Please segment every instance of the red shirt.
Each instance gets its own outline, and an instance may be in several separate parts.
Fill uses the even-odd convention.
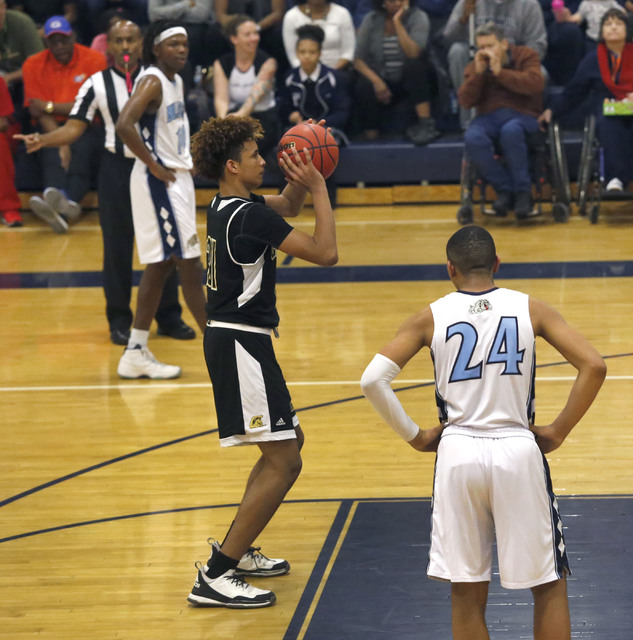
[[[28,108],[30,100],[34,98],[47,102],[62,103],[74,102],[77,93],[82,84],[92,75],[107,68],[106,58],[100,53],[80,44],[75,44],[73,56],[68,64],[64,65],[57,61],[48,49],[28,57],[23,64],[24,105]],[[67,118],[56,118],[63,121]]]

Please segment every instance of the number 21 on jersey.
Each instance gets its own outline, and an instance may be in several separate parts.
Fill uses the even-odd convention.
[[[523,375],[519,366],[523,361],[525,349],[519,349],[518,318],[505,316],[500,319],[492,345],[485,361],[473,363],[472,358],[476,348],[479,337],[475,328],[472,324],[465,322],[460,322],[447,327],[446,342],[456,337],[461,337],[461,344],[451,371],[449,383],[482,378],[483,366],[494,365],[504,365],[500,375]]]

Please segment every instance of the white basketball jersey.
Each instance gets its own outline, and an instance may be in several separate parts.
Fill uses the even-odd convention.
[[[440,419],[452,426],[487,430],[512,427],[527,427],[534,414],[534,371],[535,365],[534,334],[530,319],[527,295],[513,290],[497,288],[481,293],[454,292],[430,304],[434,320],[434,332],[431,349],[435,369],[436,397]]]
[[[193,166],[190,150],[190,138],[189,123],[185,108],[182,78],[177,74],[172,82],[158,67],[151,66],[141,72],[137,79],[137,83],[144,77],[148,75],[154,75],[161,81],[162,89],[162,101],[156,113],[152,114],[144,114],[139,121],[139,131],[146,145],[160,163],[169,168],[185,170],[190,170]]]

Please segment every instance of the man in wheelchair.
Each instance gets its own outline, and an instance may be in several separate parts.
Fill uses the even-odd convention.
[[[517,219],[525,219],[533,213],[527,137],[539,130],[537,119],[542,109],[542,95],[545,83],[538,54],[529,47],[510,45],[500,27],[491,22],[477,28],[475,33],[477,49],[474,59],[466,68],[463,82],[457,94],[462,107],[476,109],[476,115],[465,134],[464,140],[467,157],[485,181],[495,189],[497,197],[492,206],[497,216],[504,216],[513,209]],[[501,151],[502,159],[496,154],[497,147]]]

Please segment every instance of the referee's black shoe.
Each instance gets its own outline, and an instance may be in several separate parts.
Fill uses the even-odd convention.
[[[127,346],[130,336],[129,330],[113,329],[110,334],[110,339],[113,344],[124,346]]]
[[[157,335],[170,337],[179,340],[193,340],[196,336],[194,329],[189,326],[181,319],[175,324],[167,327],[159,326],[157,331]]]

